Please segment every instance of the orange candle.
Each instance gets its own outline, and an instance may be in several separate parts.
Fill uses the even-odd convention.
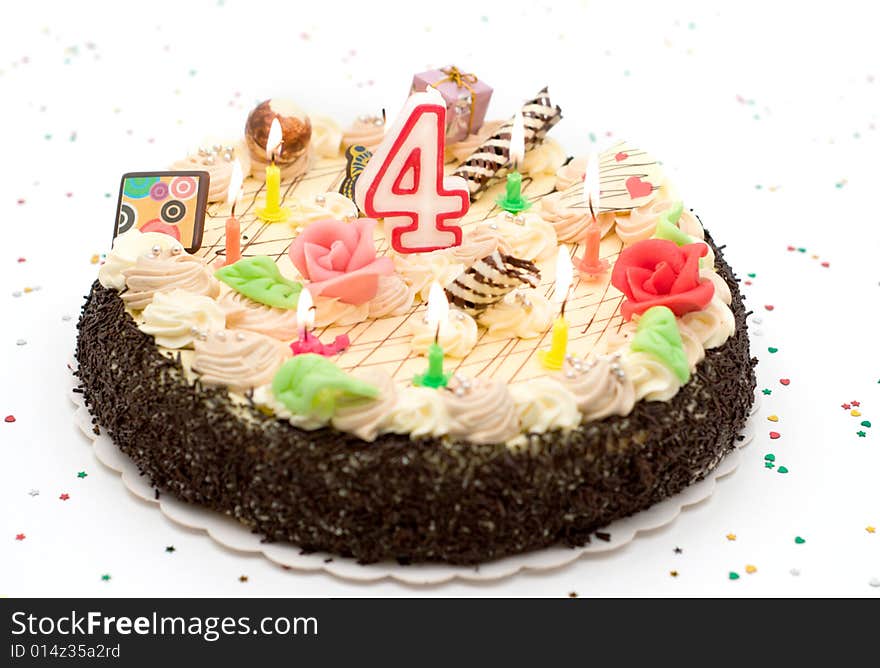
[[[231,215],[225,222],[225,265],[230,265],[241,259],[241,239],[240,224],[235,215],[235,206],[240,197],[243,178],[242,168],[238,160],[235,160],[232,166],[232,172],[227,197],[227,203],[232,203]]]
[[[584,240],[584,256],[578,260],[578,270],[581,275],[587,277],[597,276],[606,272],[609,267],[608,261],[599,258],[601,235],[601,229],[596,217],[596,210],[599,204],[600,195],[599,172],[599,159],[598,154],[594,153],[589,156],[586,168],[583,191],[585,202],[589,210],[591,221],[587,227]]]

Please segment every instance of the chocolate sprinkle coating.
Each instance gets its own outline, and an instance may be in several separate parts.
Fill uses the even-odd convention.
[[[95,282],[82,310],[77,344],[78,374],[91,415],[157,488],[179,499],[225,513],[271,541],[289,541],[307,551],[325,551],[367,563],[390,559],[405,563],[428,561],[473,564],[556,544],[583,546],[601,527],[665,499],[708,474],[735,444],[754,399],[756,360],[750,357],[744,304],[732,271],[717,251],[716,268],[732,289],[736,333],[721,347],[708,351],[688,383],[668,402],[638,402],[630,415],[589,423],[565,435],[558,432],[530,436],[535,452],[512,452],[502,444],[473,444],[446,438],[411,440],[408,436],[388,434],[370,443],[330,429],[305,432],[250,407],[235,407],[225,390],[188,384],[179,361],[162,355],[126,312],[118,293]]]

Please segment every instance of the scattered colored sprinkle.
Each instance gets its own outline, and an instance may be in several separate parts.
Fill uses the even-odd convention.
[[[764,456],[765,461],[775,462],[776,459],[774,454],[770,453],[769,453]]]
[[[867,533],[873,534],[876,532],[876,528],[873,526],[870,525],[865,528],[865,529]]]
[[[165,552],[168,553],[172,553],[176,551],[176,548],[172,545],[165,547]]]
[[[31,497],[35,497],[39,495],[39,493],[40,493],[38,489],[31,489],[28,493]]]
[[[730,580],[738,580],[741,576],[736,572],[731,571],[728,576]]]
[[[3,420],[7,423],[12,423],[16,422],[16,419],[14,415],[7,415]]]
[[[757,570],[756,566],[750,564],[745,566],[745,570],[748,574],[752,574],[756,572]]]
[[[22,263],[26,262],[26,258],[22,257],[17,258],[17,260],[18,263]]]
[[[852,409],[850,412],[850,415],[854,417],[858,417],[861,416],[861,412],[860,411],[856,409]]]
[[[62,493],[59,497],[60,500],[65,501],[70,499],[70,498],[69,494],[65,493]]]
[[[19,346],[23,346],[27,344],[27,341],[24,339],[17,339],[16,341],[16,345]]]
[[[853,400],[850,402],[852,406],[858,407],[860,406],[860,402],[856,400]]]
[[[873,425],[872,424],[870,421],[866,420],[863,421],[859,424],[864,427],[869,428]]]
[[[819,264],[824,268],[828,268],[830,267],[830,263],[828,261],[824,261]]]
[[[81,471],[77,473],[77,477],[81,479],[82,479],[86,478],[88,474],[85,471]]]
[[[784,386],[788,386],[790,383],[790,379],[786,378],[783,378],[778,381]]]
[[[774,431],[770,431],[769,434],[770,439],[775,440],[780,438],[781,434],[778,432]]]
[[[94,265],[98,263],[99,259],[100,259],[98,254],[93,254],[90,259],[90,263]]]
[[[671,577],[678,577],[679,574],[677,570],[671,570],[669,573]]]
[[[863,438],[866,437],[866,432],[862,430],[860,430],[856,432],[858,436],[859,437]]]
[[[683,552],[682,548],[681,548],[677,546],[674,549],[674,553],[676,554],[680,554]]]
[[[774,468],[775,464],[773,462],[769,461],[765,461],[764,466],[765,464],[765,468],[771,469]]]
[[[246,575],[241,575],[238,579],[240,580],[238,581],[244,583],[248,581],[248,576]]]
[[[27,536],[23,533],[18,533],[20,534],[16,534],[15,539],[17,541],[23,541],[26,537]]]
[[[773,311],[775,307],[772,305],[765,305],[765,309],[768,311]]]
[[[736,536],[736,535],[732,533],[728,533],[726,536],[727,540],[731,541],[735,541],[737,537]]]
[[[778,352],[778,348],[774,347],[768,347],[768,352],[772,354],[774,354]]]
[[[568,595],[569,598],[578,598],[578,593],[574,591],[570,591]]]
[[[764,395],[770,395],[772,394],[772,390],[768,389],[769,388],[765,388],[761,390]]]
[[[109,574],[105,574],[101,575],[101,580],[105,582],[110,581],[111,579],[111,575]]]
[[[784,466],[780,466],[779,468],[778,466],[777,472],[781,474],[785,474],[789,472],[788,468]]]
[[[778,416],[774,414],[767,417],[768,421],[774,422],[778,422],[779,420]]]
[[[851,404],[847,403],[843,403],[845,404],[841,404],[841,407],[846,410],[848,410],[851,408]]]
[[[800,536],[796,536],[793,541],[797,544],[803,544],[807,541],[805,539]]]
[[[747,275],[751,278],[755,278],[756,277],[756,273],[748,273]]]

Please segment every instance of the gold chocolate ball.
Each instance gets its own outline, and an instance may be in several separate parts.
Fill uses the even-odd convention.
[[[308,148],[311,135],[311,124],[308,115],[288,99],[271,99],[262,102],[249,113],[245,128],[245,137],[247,146],[252,157],[257,161],[266,162],[266,146],[272,121],[277,117],[281,126],[283,138],[280,152],[276,156],[276,162],[282,165],[292,163],[302,156]]]

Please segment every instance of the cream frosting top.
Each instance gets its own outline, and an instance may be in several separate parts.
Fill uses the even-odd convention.
[[[430,253],[412,254],[392,254],[395,270],[412,289],[419,301],[426,302],[431,284],[436,281],[442,286],[450,284],[464,269],[464,265],[454,261],[454,257],[445,251],[435,251]]]
[[[448,434],[458,437],[463,437],[474,443],[493,443],[504,442],[519,434],[520,430],[515,404],[506,384],[498,381],[480,378],[472,380],[454,377],[445,390],[440,391],[450,420]]]
[[[433,388],[421,387],[412,387],[399,394],[395,403],[388,415],[387,424],[383,431],[402,434],[409,434],[411,438],[430,436],[436,437],[448,434],[451,421],[448,411],[439,391]]]
[[[298,337],[298,330],[295,310],[275,308],[254,301],[230,289],[224,289],[219,299],[219,304],[226,314],[227,328],[235,330],[245,330],[261,334],[280,341],[291,341]]]
[[[563,203],[562,198],[563,193],[557,192],[544,197],[541,201],[539,213],[544,220],[553,226],[559,242],[564,243],[577,243],[583,241],[587,228],[592,221],[592,217],[588,209],[582,206],[578,207],[572,207]],[[597,219],[601,232],[601,236],[605,236],[615,224],[615,212],[598,212]]]
[[[310,116],[311,126],[311,131],[310,146],[317,156],[324,158],[334,158],[339,156],[342,139],[342,128],[332,119],[325,116]]]
[[[466,229],[463,235],[463,239],[461,245],[435,252],[446,255],[453,264],[461,264],[468,267],[474,264],[479,260],[491,255],[498,247],[498,238],[490,236],[481,239],[471,240],[469,233]]]
[[[584,181],[586,166],[588,159],[584,155],[573,159],[556,171],[556,176],[555,189],[558,191],[564,191],[578,183]]]
[[[366,441],[371,442],[390,422],[391,411],[397,400],[397,392],[394,382],[388,374],[375,370],[358,370],[352,375],[378,388],[380,394],[375,398],[360,398],[341,403],[331,420],[332,426],[344,432],[353,434]]]
[[[357,305],[342,302],[337,298],[319,296],[314,299],[315,311],[315,326],[321,328],[335,325],[344,326],[351,326],[365,321],[369,316],[370,302]]]
[[[554,310],[547,298],[535,289],[513,292],[503,300],[480,313],[477,319],[478,324],[488,330],[488,334],[493,337],[530,339],[538,337],[548,330],[552,322]]]
[[[402,277],[396,274],[380,276],[378,280],[379,284],[377,294],[369,303],[369,317],[378,318],[406,313],[413,306],[414,294],[413,288],[406,283]]]
[[[191,170],[207,171],[209,175],[209,183],[208,202],[222,202],[227,200],[228,190],[231,180],[234,160],[240,162],[243,174],[248,174],[251,170],[251,161],[249,152],[244,141],[236,143],[227,143],[217,144],[213,142],[205,142],[206,146],[213,146],[212,150],[200,149],[173,163],[169,169],[182,171]]]
[[[225,314],[216,301],[208,296],[191,293],[180,289],[176,289],[167,293],[162,292],[156,293],[152,301],[143,309],[142,322],[137,326],[144,332],[153,336],[157,345],[172,349],[191,347],[196,338],[207,337],[210,333],[225,329]]]
[[[194,353],[192,369],[200,373],[200,382],[209,385],[226,385],[232,390],[242,392],[261,385],[270,383],[275,374],[291,353],[289,347],[276,340],[260,334],[248,331],[230,331],[221,329],[208,334],[203,338],[197,336],[194,341]]]
[[[499,251],[520,259],[532,261],[542,261],[556,256],[558,246],[556,235],[553,226],[543,220],[538,214],[527,212],[515,217],[508,214],[500,214],[477,226],[470,236],[470,241],[481,241],[491,238],[497,239]]]
[[[560,169],[565,161],[566,157],[565,151],[558,142],[551,138],[545,138],[545,140],[530,150],[525,153],[521,168],[522,172],[533,176],[541,174],[554,174]]]
[[[360,116],[347,128],[343,131],[342,138],[342,143],[343,147],[348,147],[354,145],[361,145],[373,151],[380,144],[384,137],[385,129],[385,125],[382,119],[378,117]]]
[[[577,359],[567,360],[562,371],[556,377],[567,390],[572,393],[576,404],[586,422],[599,420],[612,415],[627,415],[632,409],[636,400],[634,384],[624,370],[622,355],[599,356],[589,361]]]
[[[469,314],[451,308],[446,322],[442,323],[439,332],[439,344],[442,348],[446,357],[459,358],[467,357],[475,345],[478,337],[478,331],[476,322]],[[437,332],[436,327],[429,324],[426,318],[411,318],[409,322],[410,331],[412,335],[411,346],[413,352],[423,355],[427,354],[429,346],[433,343]]]
[[[132,310],[143,310],[155,297],[158,293],[181,289],[193,294],[214,297],[219,296],[220,286],[204,259],[184,253],[173,250],[139,256],[134,265],[122,272],[127,289],[122,295],[125,305]]]
[[[98,280],[103,287],[110,288],[120,291],[125,288],[125,280],[124,271],[134,266],[139,257],[147,255],[171,251],[175,248],[179,254],[183,252],[183,247],[181,243],[169,235],[156,232],[142,233],[138,228],[131,228],[114,239],[112,249],[98,271]]]
[[[331,191],[306,199],[293,199],[290,205],[291,214],[289,222],[292,226],[303,227],[312,222],[325,219],[342,220],[355,220],[358,216],[358,209],[354,202],[340,193]]]
[[[530,382],[511,386],[510,391],[513,396],[519,421],[520,430],[529,433],[543,433],[556,430],[570,431],[580,425],[581,417],[575,395],[556,379],[544,375]]]

